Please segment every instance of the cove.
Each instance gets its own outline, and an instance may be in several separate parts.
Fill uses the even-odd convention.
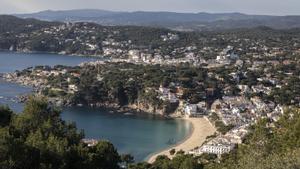
[[[178,120],[164,119],[149,115],[126,115],[114,112],[106,109],[83,107],[71,107],[62,109],[62,118],[69,122],[75,122],[79,130],[84,130],[86,138],[102,139],[107,140],[113,143],[120,153],[129,153],[133,155],[136,161],[143,161],[148,156],[153,153],[167,148],[181,141],[190,134],[192,127],[190,123],[183,120]],[[98,58],[90,57],[84,57],[39,53],[33,53],[29,54],[8,52],[0,52],[0,73],[12,72],[16,70],[21,70],[31,66],[44,65],[65,65],[74,66],[86,61],[94,61]],[[22,112],[23,104],[13,102],[15,96],[31,92],[31,88],[18,85],[0,80],[0,104],[10,106],[15,112]]]

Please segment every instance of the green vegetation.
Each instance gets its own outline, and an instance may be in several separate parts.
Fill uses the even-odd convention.
[[[25,33],[40,29],[46,27],[58,25],[60,24],[56,22],[50,22],[42,21],[34,19],[23,19],[9,15],[0,15],[0,34],[3,33],[9,32],[20,33]]]
[[[19,42],[19,38],[15,37],[16,34],[23,33],[29,33],[43,28],[52,26],[59,25],[59,23],[53,22],[49,22],[41,21],[34,19],[21,19],[13,16],[5,15],[0,15],[0,49],[9,49],[12,45],[16,46]]]
[[[240,145],[237,150],[227,155],[223,156],[220,163],[212,163],[206,166],[210,169],[254,169],[275,169],[296,168],[300,167],[300,141],[300,109],[289,109],[281,118],[274,126],[269,126],[267,120],[262,120],[254,127],[251,133],[245,141],[245,144]]]
[[[219,32],[180,32],[164,29],[129,26],[119,27],[110,27],[89,23],[64,24],[44,22],[35,20],[23,20],[8,16],[0,16],[0,49],[8,49],[24,51],[60,52],[68,54],[101,55],[106,51],[108,56],[119,58],[134,58],[143,56],[143,60],[150,56],[152,64],[138,64],[110,62],[71,67],[58,65],[52,68],[45,66],[40,66],[19,71],[12,75],[17,78],[23,78],[30,82],[40,85],[42,94],[53,100],[63,101],[65,105],[76,105],[107,106],[112,105],[118,107],[136,104],[165,110],[165,114],[172,113],[178,106],[178,100],[192,104],[196,104],[202,101],[208,103],[208,109],[215,100],[224,98],[223,96],[236,97],[240,96],[247,99],[254,99],[253,103],[260,105],[255,107],[271,107],[260,111],[265,118],[277,106],[299,106],[300,100],[300,79],[299,75],[300,35],[299,29],[285,30],[273,30],[265,27]],[[102,141],[93,147],[89,147],[81,141],[84,136],[82,132],[77,131],[75,124],[69,124],[61,120],[59,116],[59,111],[48,106],[45,100],[31,98],[26,105],[22,114],[15,114],[6,107],[0,107],[0,169],[12,168],[17,169],[52,169],[83,168],[116,169],[122,166],[134,169],[195,169],[202,168],[206,169],[289,168],[300,168],[300,120],[299,109],[289,109],[278,122],[271,123],[265,119],[253,126],[249,136],[233,152],[225,155],[220,159],[210,154],[204,154],[199,157],[188,156],[181,151],[169,151],[175,158],[171,160],[164,156],[160,156],[154,164],[140,163],[134,165],[132,155],[119,155],[111,143]],[[209,116],[220,133],[224,134],[234,127],[230,125],[226,126],[216,114]],[[231,56],[227,49],[233,50],[240,57],[221,59],[216,59],[219,55]],[[157,65],[161,60],[172,65]],[[158,90],[160,85],[166,88],[165,93]],[[176,94],[173,104],[169,97]],[[239,114],[246,114],[248,110],[242,109]],[[252,113],[246,118],[255,118]]]
[[[154,163],[150,165],[145,163],[140,163],[132,165],[129,166],[129,169],[202,169],[203,167],[202,165],[198,163],[197,159],[190,155],[186,155],[181,154],[177,155],[171,160],[168,157],[164,156],[159,156]]]
[[[187,100],[191,103],[197,103],[201,101],[213,102],[215,99],[223,97],[220,89],[224,87],[224,83],[207,75],[207,70],[203,68],[197,68],[184,65],[174,66],[148,65],[139,65],[128,63],[107,63],[96,65],[87,65],[80,67],[57,66],[50,69],[61,73],[64,69],[66,73],[55,76],[51,75],[44,77],[37,76],[35,72],[49,71],[49,68],[37,67],[33,69],[26,69],[21,72],[18,72],[18,76],[28,76],[34,79],[41,79],[45,81],[44,88],[42,92],[45,96],[52,97],[59,97],[65,99],[70,104],[76,105],[77,104],[93,105],[100,104],[116,104],[120,106],[124,106],[137,103],[149,105],[159,109],[164,109],[170,113],[174,112],[178,105],[170,103],[159,98],[158,88],[162,85],[175,93],[181,89],[182,94],[180,99]],[[69,85],[76,85],[77,92],[67,94]],[[214,92],[207,93],[205,89],[209,89]],[[73,76],[75,72],[78,76]]]
[[[182,97],[188,98],[196,98],[196,95],[203,92],[208,86],[218,87],[210,83],[211,81],[206,75],[205,70],[200,68],[196,69],[185,67],[174,67],[172,66],[168,67],[156,65],[155,66],[147,65],[148,66],[122,63],[112,63],[108,64],[95,66],[87,66],[80,69],[80,80],[78,86],[79,92],[75,94],[74,101],[76,103],[92,103],[95,101],[107,101],[121,105],[136,103],[137,101],[142,102],[146,102],[154,106],[161,108],[165,103],[158,99],[156,91],[162,83],[163,84],[168,87],[172,87],[171,82],[185,88],[188,93],[192,89],[194,94],[187,94]],[[203,86],[197,84],[198,81],[206,81]],[[196,102],[204,98],[193,99]],[[101,76],[101,80],[96,78]],[[165,82],[167,78],[169,82]],[[218,97],[215,94],[214,97]],[[173,86],[174,90],[175,86]]]
[[[296,168],[300,168],[300,110],[295,108],[290,109],[276,122],[271,125],[268,121],[263,119],[251,129],[251,133],[245,140],[244,144],[239,145],[236,150],[228,154],[222,156],[221,161],[214,155],[206,154],[196,157],[177,152],[174,158],[171,160],[165,156],[159,156],[153,164],[141,163],[134,163],[133,158],[130,154],[119,155],[114,147],[111,143],[105,141],[101,141],[95,146],[89,147],[80,140],[83,138],[83,132],[78,132],[74,123],[69,124],[61,120],[59,112],[53,108],[49,107],[43,98],[30,98],[21,114],[13,114],[8,108],[4,107],[0,108],[1,125],[0,130],[0,168],[5,169],[9,168],[18,169],[80,169],[84,168],[107,169],[119,169],[122,164],[130,169],[235,169],[247,169],[251,168],[256,169],[266,168],[275,169]],[[175,152],[169,152],[174,154]]]
[[[169,151],[170,155],[174,155],[176,152],[176,150],[174,149],[172,149]]]
[[[12,117],[13,112],[12,114],[12,112],[8,107],[0,106],[0,127],[3,127],[8,125],[9,124]]]
[[[176,169],[180,168],[185,169],[195,169],[199,168],[210,169],[272,169],[300,168],[300,132],[300,109],[289,109],[281,118],[274,126],[270,126],[268,121],[262,120],[256,125],[252,127],[251,134],[246,139],[244,144],[238,146],[236,150],[228,154],[222,156],[221,160],[218,159],[216,155],[207,154],[203,154],[197,157],[193,157],[189,155],[177,154],[176,157],[171,160],[165,156],[161,156],[157,158],[156,162],[151,165],[145,163],[141,163],[130,166],[133,169]]]
[[[0,135],[0,168],[5,169],[9,168],[18,169],[81,169],[83,168],[88,169],[117,169],[121,160],[116,150],[111,143],[104,141],[100,141],[95,147],[89,147],[80,141],[83,137],[83,133],[77,131],[75,124],[68,124],[61,120],[59,111],[49,107],[45,101],[45,100],[37,98],[31,98],[27,103],[22,114],[13,114],[11,119],[12,112],[6,108],[1,108],[0,111],[1,122]]]

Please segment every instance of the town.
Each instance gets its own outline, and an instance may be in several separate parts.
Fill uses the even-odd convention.
[[[50,103],[59,106],[77,106],[108,107],[117,109],[121,112],[125,110],[131,110],[169,117],[198,118],[206,118],[218,131],[197,146],[185,153],[199,156],[206,153],[220,156],[233,150],[238,144],[242,144],[249,132],[249,128],[262,119],[268,119],[268,127],[272,127],[284,113],[285,109],[300,106],[300,35],[298,30],[275,30],[265,27],[229,31],[209,32],[181,32],[160,28],[129,26],[103,26],[92,23],[52,23],[43,24],[39,29],[30,24],[25,26],[29,31],[18,33],[14,31],[9,31],[0,34],[0,49],[21,52],[33,52],[38,51],[68,55],[94,56],[99,61],[85,62],[77,66],[67,66],[59,65],[52,67],[46,65],[31,67],[11,73],[0,74],[5,80],[27,86],[33,87],[36,94],[47,97]],[[97,145],[97,140],[84,140],[90,146]],[[22,97],[22,101],[27,100]]]
[[[47,96],[51,102],[61,105],[79,105],[100,106],[127,107],[137,110],[164,115],[174,115],[189,118],[206,117],[217,129],[217,133],[204,144],[186,153],[197,155],[205,153],[220,155],[229,152],[235,148],[236,144],[241,144],[248,132],[248,128],[262,118],[269,119],[271,126],[284,112],[284,108],[291,105],[300,106],[300,94],[295,87],[299,85],[299,70],[295,69],[299,64],[299,58],[296,51],[287,59],[282,60],[278,57],[284,52],[279,49],[263,50],[265,58],[269,50],[268,56],[274,60],[265,61],[259,54],[246,54],[246,56],[254,55],[252,58],[243,56],[235,47],[227,45],[214,59],[200,62],[194,62],[195,58],[190,54],[186,57],[178,59],[163,60],[159,59],[155,61],[146,58],[136,50],[129,50],[129,59],[112,59],[104,61],[86,62],[76,67],[58,66],[53,67],[45,66],[39,66],[3,75],[6,80],[32,86],[36,89],[37,93]],[[284,98],[279,94],[291,91],[294,95]],[[101,96],[93,95],[102,91]],[[186,67],[186,63],[192,64]],[[157,77],[160,73],[162,78]],[[162,65],[157,68],[157,64]]]

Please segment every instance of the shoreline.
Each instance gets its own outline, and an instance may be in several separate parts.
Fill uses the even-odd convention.
[[[130,115],[134,114],[138,114],[151,115],[163,118],[170,119],[177,119],[184,120],[190,123],[191,124],[191,128],[187,136],[182,140],[173,145],[171,145],[165,148],[152,153],[147,156],[144,160],[145,161],[149,163],[153,163],[158,155],[165,155],[169,158],[171,159],[174,157],[170,155],[169,151],[173,149],[177,151],[182,150],[186,152],[187,153],[191,150],[202,145],[206,140],[207,136],[213,135],[214,134],[216,130],[215,128],[206,117],[198,118],[192,118],[165,116],[160,114],[152,113],[138,109],[135,109],[129,106],[125,107],[117,107],[113,104],[103,104],[100,106],[88,106],[86,107],[93,108],[101,108],[105,109],[112,110],[116,113],[120,113],[125,115],[126,113],[130,113]],[[34,88],[33,86],[18,83],[14,81],[9,81],[4,78],[0,78],[6,82],[17,84],[21,86],[24,86]],[[64,107],[85,107],[83,106],[61,106]]]
[[[162,153],[162,152],[170,150],[180,145],[181,144],[182,144],[192,137],[192,133],[193,135],[195,128],[194,130],[194,126],[193,123],[189,121],[185,118],[177,118],[178,119],[184,120],[189,122],[191,125],[191,129],[188,135],[182,140],[175,144],[161,150],[157,151],[153,153],[152,153],[145,158],[145,161],[149,163],[153,163],[155,159],[151,159],[155,157],[156,157]],[[175,119],[176,119],[176,118],[172,118]],[[150,162],[151,161],[153,162]]]
[[[106,56],[100,55],[92,55],[76,54],[77,53],[71,54],[67,54],[69,53],[64,54],[59,52],[55,52],[39,51],[21,51],[13,50],[15,51],[7,50],[0,49],[0,52],[16,53],[25,54],[47,54],[60,55],[69,56],[82,57],[86,57],[100,59],[104,59],[109,58],[107,59],[111,58]]]
[[[149,163],[153,163],[157,157],[161,155],[165,155],[169,158],[173,158],[174,157],[170,155],[169,151],[173,149],[177,151],[182,150],[186,152],[186,153],[191,150],[202,145],[206,140],[206,137],[212,135],[216,132],[215,128],[206,117],[202,117],[204,118],[180,118],[187,121],[191,123],[192,125],[192,130],[191,132],[185,139],[170,147],[155,153],[149,155],[145,160],[145,161]]]
[[[38,94],[39,89],[43,88],[43,86],[36,86],[35,87],[33,83],[27,83],[21,82],[16,78],[8,78],[4,75],[11,74],[13,73],[1,73],[0,71],[0,80],[4,81],[4,82],[18,85],[22,87],[26,87],[31,89],[31,92],[27,93],[23,95],[17,96],[17,100],[18,99],[22,98],[22,101],[17,101],[20,103],[24,103],[29,96],[33,96],[36,95],[41,96],[47,98],[49,104],[53,106],[61,108],[64,107],[79,107],[98,108],[103,109],[112,110],[117,113],[126,114],[126,113],[135,114],[141,114],[150,115],[163,118],[166,119],[174,119],[174,117],[160,113],[157,113],[157,111],[154,112],[138,108],[133,107],[129,105],[121,106],[116,103],[102,102],[91,104],[83,104],[79,103],[77,104],[71,103],[63,98],[55,97],[56,98],[51,98],[47,96],[42,94]]]

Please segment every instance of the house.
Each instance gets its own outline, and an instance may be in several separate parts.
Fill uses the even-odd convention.
[[[170,89],[166,88],[161,85],[160,84],[159,91],[162,95],[168,95],[168,94],[170,91]]]
[[[78,91],[78,87],[76,85],[72,84],[68,85],[69,94],[70,93],[74,93]]]
[[[176,88],[176,95],[180,97],[183,96],[184,92],[184,89],[182,87],[178,86]]]
[[[139,61],[140,59],[140,51],[136,50],[130,50],[128,53],[130,59],[134,60],[135,61]]]
[[[207,106],[206,102],[202,101],[204,102],[199,102],[197,105],[198,110],[198,114],[206,115],[208,113]]]
[[[186,116],[189,117],[196,117],[198,114],[198,108],[196,107],[199,107],[195,104],[189,104],[185,106],[184,111]]]
[[[236,65],[234,66],[241,67],[245,64],[244,63],[242,60],[238,59],[235,64]]]
[[[205,104],[205,102],[201,102],[197,104],[187,104],[184,109],[184,112],[187,117],[202,117],[202,116],[207,114],[206,102]]]
[[[283,114],[282,115],[284,114],[284,110],[282,106],[278,105],[277,105],[274,110],[276,112],[279,114]]]
[[[231,86],[228,86],[223,89],[224,94],[228,96],[228,95],[232,95],[233,90]]]
[[[98,141],[99,140],[91,139],[82,139],[82,142],[88,145],[88,147],[92,147],[97,145]]]
[[[236,127],[234,128],[227,133],[226,134],[224,137],[228,139],[229,141],[230,139],[230,143],[236,144],[240,144],[244,141],[243,140],[248,133],[247,127],[249,126],[247,124],[242,126]]]
[[[277,105],[274,110],[273,112],[267,114],[267,117],[276,122],[277,121],[281,118],[279,117],[284,114],[284,111],[282,106],[278,105]]]
[[[159,99],[160,97],[161,100],[168,101],[171,103],[175,103],[179,102],[179,100],[176,96],[176,94],[171,92],[169,88],[166,88],[161,85],[158,91],[161,95],[160,95]]]
[[[251,92],[251,90],[248,85],[238,85],[239,90],[240,88],[241,94],[243,94]]]
[[[270,87],[266,87],[262,85],[258,85],[256,86],[252,86],[251,88],[253,92],[258,93],[264,93],[268,95],[271,93],[272,89]]]

